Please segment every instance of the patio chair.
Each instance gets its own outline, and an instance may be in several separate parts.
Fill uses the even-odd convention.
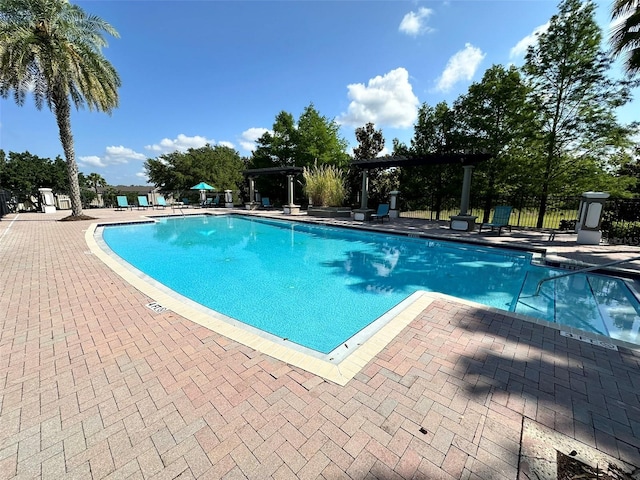
[[[181,200],[182,206],[184,208],[189,208],[190,204],[191,205],[188,198],[182,198],[182,202]]]
[[[262,197],[261,201],[262,203],[262,208],[269,209],[274,207],[273,204],[271,204],[269,197]]]
[[[134,206],[128,204],[128,200],[126,196],[122,195],[123,196],[117,196],[116,198],[117,202],[117,206],[116,210],[118,211],[122,211],[128,209],[133,209]]]
[[[389,211],[389,204],[379,204],[378,209],[376,213],[371,215],[371,220],[380,219],[381,222],[384,223],[384,219],[385,217],[390,220]]]
[[[164,196],[160,195],[158,197],[157,195],[155,206],[154,208],[158,208],[158,210],[161,206],[164,210],[165,209],[167,205]]]
[[[149,206],[148,200],[146,196],[142,195],[141,195],[137,197],[138,201],[138,209],[147,209]]]
[[[511,233],[510,218],[512,210],[512,206],[496,206],[494,210],[493,216],[491,222],[481,223],[479,229],[479,234],[483,227],[487,226],[491,227],[492,232],[496,227],[498,230],[498,236],[500,235],[501,229],[507,227]]]

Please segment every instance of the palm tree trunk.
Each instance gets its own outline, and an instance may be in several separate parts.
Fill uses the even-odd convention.
[[[60,138],[63,148],[67,164],[67,170],[70,187],[70,197],[72,209],[72,216],[77,217],[83,215],[81,200],[80,189],[78,179],[78,167],[75,158],[73,139],[70,122],[70,106],[68,98],[64,92],[56,91],[53,96],[53,104],[54,102],[56,120],[58,125]]]

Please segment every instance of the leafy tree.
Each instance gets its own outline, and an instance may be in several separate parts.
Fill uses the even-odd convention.
[[[107,182],[100,174],[96,173],[90,173],[86,178],[87,184],[94,190],[96,199],[99,195],[98,188],[103,188],[107,186]]]
[[[618,22],[611,34],[611,41],[613,48],[613,52],[615,56],[623,55],[625,59],[625,68],[629,75],[633,75],[640,72],[640,0],[616,0],[612,8],[612,20]]]
[[[339,125],[319,114],[312,104],[304,109],[296,125],[293,116],[289,113],[282,111],[277,116],[271,132],[266,132],[257,141],[257,146],[249,162],[249,168],[261,168],[295,166],[299,167],[329,164],[344,168],[349,163],[349,157],[346,151],[348,142],[339,136]],[[285,180],[283,176],[270,175],[258,177],[256,181],[256,188],[263,193],[268,192],[271,197],[279,198],[285,192]]]
[[[601,32],[595,20],[595,5],[591,2],[582,3],[578,0],[563,0],[559,6],[559,12],[551,18],[548,31],[539,35],[537,44],[529,48],[523,69],[532,85],[532,99],[538,111],[542,128],[543,153],[540,160],[530,172],[535,183],[539,185],[540,205],[537,226],[542,228],[549,194],[562,191],[579,179],[579,172],[588,170],[580,162],[597,162],[609,155],[613,148],[622,146],[628,139],[628,132],[617,123],[615,109],[629,101],[629,82],[611,80],[607,75],[613,60],[600,49],[602,37]]]
[[[402,169],[400,173],[400,184],[403,190],[403,201],[407,202],[410,209],[430,207],[436,212],[436,219],[439,220],[441,211],[446,207],[445,201],[459,196],[462,183],[462,168],[456,164],[431,164],[418,167],[407,167]],[[461,147],[460,139],[457,134],[455,112],[444,102],[440,102],[434,108],[424,103],[419,109],[417,122],[414,126],[414,136],[411,141],[410,154],[419,156],[430,154],[445,154],[459,151]],[[425,200],[431,205],[424,205]]]
[[[509,194],[515,189],[521,190],[522,186],[518,174],[527,168],[521,161],[522,147],[535,148],[536,126],[535,112],[527,102],[528,88],[522,80],[519,71],[512,65],[508,70],[499,65],[494,65],[485,72],[481,82],[472,84],[466,95],[460,97],[455,103],[457,126],[464,137],[463,143],[472,150],[485,152],[491,155],[490,159],[477,165],[474,175],[474,191],[482,191],[484,195],[484,222],[488,221],[493,201],[499,194]]]
[[[67,164],[73,217],[83,217],[77,166],[70,120],[71,104],[78,108],[85,105],[90,109],[110,113],[118,104],[117,89],[121,83],[117,72],[102,54],[102,47],[107,45],[102,32],[118,37],[118,33],[110,24],[95,16],[87,14],[79,7],[64,0],[0,0],[0,95],[6,99],[13,91],[13,96],[18,105],[23,105],[28,92],[33,92],[36,106],[40,110],[45,103],[55,115]]]
[[[237,190],[243,182],[243,171],[245,166],[238,152],[229,147],[220,145],[213,146],[207,145],[197,149],[190,148],[185,152],[174,152],[162,155],[156,159],[148,159],[145,163],[145,168],[149,181],[164,192],[175,192],[180,196],[189,191],[192,186],[203,181],[215,187],[218,191],[229,190]]]
[[[68,192],[67,178],[65,174],[66,168],[64,161],[58,157],[54,161],[33,155],[27,151],[23,153],[10,152],[8,157],[2,152],[4,159],[0,164],[0,185],[10,190],[16,194],[20,202],[31,201],[39,202],[39,188],[51,188],[54,194]]]
[[[381,130],[375,130],[374,124],[370,122],[363,127],[360,127],[355,130],[355,136],[360,146],[354,148],[353,155],[355,160],[363,160],[374,159],[383,151],[385,144],[384,137]],[[397,182],[397,169],[379,169],[369,169],[369,189],[368,194],[373,203],[383,203],[393,189],[397,188],[397,184],[394,183],[394,177]],[[348,175],[348,184],[353,193],[358,193],[361,189],[361,170],[352,168]],[[352,194],[352,200],[355,201],[355,195]]]
[[[373,123],[369,122],[364,127],[360,127],[355,130],[355,137],[359,144],[359,146],[354,149],[353,153],[355,160],[364,160],[376,158],[380,152],[384,150],[385,141],[381,130],[375,130],[375,127]]]
[[[308,166],[328,164],[343,168],[347,166],[350,158],[346,152],[348,144],[339,134],[339,125],[334,121],[320,115],[311,103],[301,115],[298,121],[298,142],[296,150],[296,166]]]
[[[271,132],[265,132],[256,142],[257,146],[249,162],[249,168],[267,168],[292,166],[296,165],[296,151],[298,143],[298,133],[293,115],[282,110],[276,117]],[[285,178],[279,175],[269,175],[256,178],[256,189],[263,194],[267,194],[273,198],[277,198],[282,204],[285,188]]]
[[[266,132],[256,141],[257,147],[254,151],[251,160],[251,168],[263,168],[292,166],[296,165],[296,150],[299,142],[298,138],[298,134],[293,116],[285,111],[281,111],[276,117],[273,127],[271,132]]]

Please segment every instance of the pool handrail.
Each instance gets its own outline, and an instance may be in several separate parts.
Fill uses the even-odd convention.
[[[574,270],[573,271],[558,275],[546,277],[540,280],[537,284],[534,296],[539,296],[541,288],[543,283],[565,277],[596,270],[616,265],[633,261],[640,260],[640,256],[636,256],[628,259],[619,260],[603,264],[598,265],[594,265],[585,268]]]

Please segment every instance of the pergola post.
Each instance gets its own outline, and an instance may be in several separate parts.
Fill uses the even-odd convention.
[[[468,215],[471,184],[472,173],[474,166],[472,165],[464,165],[463,167],[464,171],[463,182],[459,215]]]
[[[361,200],[361,204],[360,209],[365,210],[368,208],[368,185],[369,187],[368,175],[369,169],[362,169],[362,185]]]
[[[294,204],[294,184],[295,174],[287,174],[287,197],[288,203],[283,206],[283,213],[288,214],[295,214],[300,212],[300,206]]]
[[[467,164],[463,166],[464,172],[460,208],[460,214],[450,217],[451,222],[449,227],[453,230],[464,231],[473,231],[475,228],[475,223],[477,216],[468,215],[472,173],[474,166],[470,164]]]
[[[253,210],[257,208],[259,204],[255,200],[255,176],[248,176],[249,190],[249,201],[244,203],[247,210]]]
[[[353,211],[354,216],[354,220],[363,221],[370,220],[370,217],[373,212],[373,210],[368,209],[368,198],[369,178],[368,176],[369,170],[363,167],[362,172],[362,180],[361,203],[360,208]]]

